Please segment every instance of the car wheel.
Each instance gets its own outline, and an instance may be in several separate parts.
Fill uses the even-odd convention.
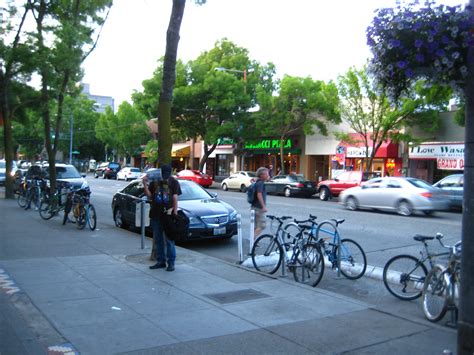
[[[320,200],[325,201],[327,201],[328,200],[330,196],[330,192],[328,188],[326,187],[322,187],[319,192],[319,196]]]
[[[354,211],[358,209],[358,203],[356,198],[351,196],[347,198],[346,204],[345,204],[347,209],[350,210]]]
[[[114,212],[114,219],[116,227],[123,228],[127,228],[127,224],[124,219],[123,215],[120,209],[121,208],[116,208]]]
[[[291,192],[290,187],[289,189],[288,187],[284,189],[284,196],[287,197],[291,197]]]
[[[98,176],[97,174],[96,174],[94,174],[94,178],[96,178],[97,180]]]
[[[247,190],[247,188],[245,184],[242,184],[240,187],[240,191],[242,192],[246,192]]]
[[[229,190],[228,189],[228,188],[227,184],[223,183],[225,184],[222,184],[222,189],[225,191]]]
[[[398,203],[397,209],[397,213],[403,216],[410,216],[413,212],[413,208],[411,204],[407,201],[402,201]]]

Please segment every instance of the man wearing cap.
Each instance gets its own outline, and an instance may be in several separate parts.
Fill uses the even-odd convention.
[[[178,201],[178,197],[181,193],[181,189],[179,183],[175,178],[171,176],[171,165],[162,165],[161,168],[162,179],[158,181],[151,181],[148,187],[148,177],[145,175],[142,180],[144,187],[144,191],[150,201],[150,222],[153,232],[154,239],[156,244],[156,263],[149,268],[154,269],[166,268],[166,271],[174,271],[175,267],[176,252],[175,243],[164,235],[161,220],[165,214],[177,214]]]

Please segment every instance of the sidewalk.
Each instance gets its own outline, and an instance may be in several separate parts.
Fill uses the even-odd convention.
[[[112,227],[102,226],[99,218],[98,231],[78,230],[72,225],[62,226],[59,217],[45,222],[33,211],[22,211],[15,201],[0,199],[0,354],[50,353],[59,354],[70,350],[83,354],[107,354],[120,353],[143,354],[165,353],[186,354],[296,353],[307,354],[349,353],[360,354],[379,353],[402,354],[442,354],[444,349],[456,350],[456,331],[440,325],[404,319],[396,314],[388,314],[349,297],[297,284],[290,279],[274,278],[210,257],[178,247],[176,271],[148,270],[151,239],[145,240],[146,250],[140,249],[140,239],[138,235]]]

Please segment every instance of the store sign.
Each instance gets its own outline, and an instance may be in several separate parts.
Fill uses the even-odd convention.
[[[418,159],[456,159],[454,160],[464,159],[464,144],[423,144],[418,146],[411,146],[409,149],[409,158]]]
[[[346,156],[348,158],[365,158],[366,156],[367,147],[347,147]],[[368,156],[370,156],[372,152],[373,148],[369,146],[368,151]]]
[[[262,139],[262,140],[255,142],[250,142],[245,144],[245,149],[253,150],[260,149],[280,149],[281,143],[282,142],[278,139]],[[293,148],[293,143],[292,139],[287,139],[285,140],[283,148],[285,149],[289,149]]]
[[[437,168],[441,170],[464,170],[464,159],[451,159],[447,158],[445,159],[441,158],[443,159],[437,159]]]

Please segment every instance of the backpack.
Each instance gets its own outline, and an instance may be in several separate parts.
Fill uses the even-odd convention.
[[[254,182],[248,187],[247,192],[247,202],[251,204],[253,204],[255,200],[256,190],[256,182]]]

